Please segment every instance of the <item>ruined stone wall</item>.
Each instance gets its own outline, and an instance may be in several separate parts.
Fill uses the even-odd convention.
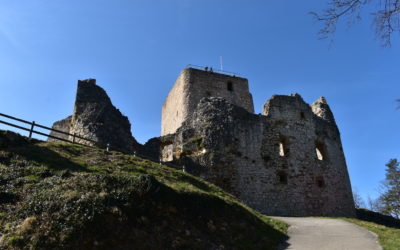
[[[227,100],[227,101],[245,109],[249,112],[253,113],[254,111],[252,96],[250,92],[247,79],[206,71],[190,68],[186,68],[182,72],[168,96],[163,106],[162,113],[162,128],[161,135],[173,134],[189,116],[193,113],[201,99],[205,97],[222,97]]]
[[[254,208],[269,215],[292,216],[354,216],[354,206],[349,178],[338,131],[332,114],[324,99],[320,99],[310,107],[302,99],[298,94],[291,96],[273,96],[264,107],[263,115],[255,115],[220,98],[206,98],[202,100],[193,114],[174,135],[165,136],[161,138],[163,160],[168,161],[173,160],[176,164],[185,165],[186,171],[199,176],[223,188]]]
[[[70,133],[71,123],[72,116],[70,116],[62,120],[55,122],[52,127],[53,129],[61,131],[66,133]],[[50,135],[53,136],[63,139],[68,140],[69,138],[69,136],[62,133],[51,131]],[[60,140],[54,139],[49,137],[47,141],[52,142],[58,141]]]
[[[122,114],[112,103],[106,92],[100,86],[96,85],[96,79],[78,80],[77,92],[72,116],[64,120],[54,123],[53,128],[56,129],[61,128],[61,130],[92,140],[103,146],[109,144],[111,149],[127,153],[131,153],[139,149],[140,145],[135,140],[131,133],[131,125],[127,117]],[[76,142],[87,145],[96,145],[83,139],[76,138]],[[68,139],[72,141],[73,139],[71,135]]]
[[[340,134],[329,106],[324,98],[320,98],[310,106],[298,95],[284,96],[276,95],[266,102],[260,115],[254,114],[253,102],[246,79],[189,68],[183,71],[163,106],[162,121],[162,137],[152,139],[144,145],[138,144],[132,135],[130,121],[112,103],[105,91],[97,85],[94,79],[79,81],[73,115],[54,124],[53,128],[94,140],[104,145],[109,143],[112,150],[116,150],[127,153],[137,153],[157,160],[160,146],[162,160],[179,165],[188,172],[201,177],[221,187],[234,195],[255,209],[270,215],[293,216],[354,216],[355,211],[350,182],[340,138]],[[87,142],[77,139],[81,144]]]

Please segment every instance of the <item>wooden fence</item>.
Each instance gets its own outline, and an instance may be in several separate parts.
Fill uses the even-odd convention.
[[[109,144],[105,145],[93,140],[85,138],[75,134],[71,134],[66,132],[55,129],[42,125],[35,123],[35,121],[31,122],[18,118],[1,113],[0,112],[0,117],[4,117],[13,120],[23,123],[28,124],[29,128],[17,125],[6,121],[0,120],[0,123],[19,129],[29,132],[29,138],[32,138],[33,134],[36,134],[62,141],[70,143],[77,144],[85,146],[105,149],[109,152],[110,146]],[[179,166],[174,164],[170,162],[161,162],[161,158],[157,159],[150,157],[146,155],[143,155],[135,151],[132,155],[137,156],[155,162],[159,162],[160,165],[163,164],[176,169],[181,169],[185,172],[185,166]],[[41,128],[47,130],[66,135],[72,138],[72,140],[62,138],[48,134],[40,132],[35,130],[35,127]],[[76,142],[77,138],[91,143],[95,146],[89,146],[89,145]]]
[[[95,147],[104,148],[104,146],[93,140],[85,138],[75,134],[76,133],[72,134],[59,130],[55,129],[42,125],[35,123],[35,121],[31,122],[18,118],[1,113],[0,112],[0,117],[4,117],[12,120],[27,124],[29,125],[29,128],[28,128],[21,126],[8,122],[1,120],[0,121],[1,124],[3,124],[29,132],[29,138],[32,138],[32,134],[36,134],[62,141],[81,145],[88,146],[88,145],[76,142],[76,139],[80,139],[86,141],[95,145]],[[70,138],[72,138],[72,140],[67,139],[58,137],[53,135],[40,132],[35,130],[35,127],[41,128],[47,130],[55,132],[61,134],[66,135]]]

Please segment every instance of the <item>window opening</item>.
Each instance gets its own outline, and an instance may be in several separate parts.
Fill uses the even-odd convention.
[[[315,146],[316,154],[318,160],[323,161],[327,159],[326,154],[327,156],[325,146],[322,142],[319,142],[317,141]]]
[[[280,137],[279,142],[279,155],[282,157],[287,156],[289,152],[288,146],[288,142],[287,138],[283,137]]]
[[[324,161],[324,158],[319,148],[317,146],[316,151],[316,153],[318,160],[322,161],[323,159]]]
[[[320,176],[316,178],[316,182],[317,186],[321,188],[325,187],[325,182],[323,177],[321,176]]]
[[[227,90],[229,91],[233,91],[233,83],[232,82],[228,82],[227,85]]]
[[[305,113],[304,112],[300,112],[300,115],[301,119],[305,119]]]
[[[279,155],[283,157],[284,155],[285,157],[285,153],[284,146],[283,142],[279,142]]]
[[[288,177],[286,173],[284,172],[279,172],[278,175],[279,182],[282,184],[287,184],[288,182]]]

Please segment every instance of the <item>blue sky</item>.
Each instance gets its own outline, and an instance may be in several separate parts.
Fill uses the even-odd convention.
[[[298,93],[310,104],[320,96],[325,96],[333,111],[340,130],[352,184],[365,197],[376,197],[380,180],[384,179],[384,164],[391,158],[400,157],[399,147],[400,135],[399,130],[400,110],[396,110],[395,99],[400,98],[399,71],[400,61],[400,41],[396,36],[390,49],[381,48],[379,40],[375,40],[368,13],[363,16],[363,22],[355,23],[350,29],[344,22],[340,25],[332,47],[328,47],[328,41],[318,40],[316,34],[319,27],[307,12],[317,11],[324,7],[324,0],[299,1],[179,0],[139,1],[129,0],[63,0],[28,0],[10,1],[0,0],[0,112],[31,120],[48,125],[71,114],[78,79],[94,78],[109,94],[113,102],[131,121],[133,134],[141,143],[160,134],[161,107],[178,74],[188,64],[193,64],[218,68],[219,57],[223,55],[224,69],[238,73],[242,76],[248,78],[257,113],[261,112],[262,105],[271,95]]]

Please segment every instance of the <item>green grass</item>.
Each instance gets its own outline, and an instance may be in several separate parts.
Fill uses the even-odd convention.
[[[42,249],[86,249],[94,247],[94,242],[104,248],[117,244],[123,249],[135,244],[136,249],[162,249],[166,248],[207,249],[222,245],[227,249],[275,249],[278,243],[286,237],[288,225],[258,213],[216,186],[188,174],[142,158],[65,143],[31,142],[20,137],[8,139],[7,132],[0,131],[0,186],[7,186],[7,190],[0,199],[4,200],[0,205],[0,239],[3,235],[3,245],[7,248],[21,249],[25,248]],[[32,228],[41,228],[41,230],[32,230]],[[150,236],[153,241],[147,241]]]
[[[369,222],[357,219],[349,218],[342,218],[342,219],[360,226],[378,235],[379,242],[381,246],[382,246],[384,250],[399,250],[400,248],[400,229],[399,229],[388,227],[371,222]]]

